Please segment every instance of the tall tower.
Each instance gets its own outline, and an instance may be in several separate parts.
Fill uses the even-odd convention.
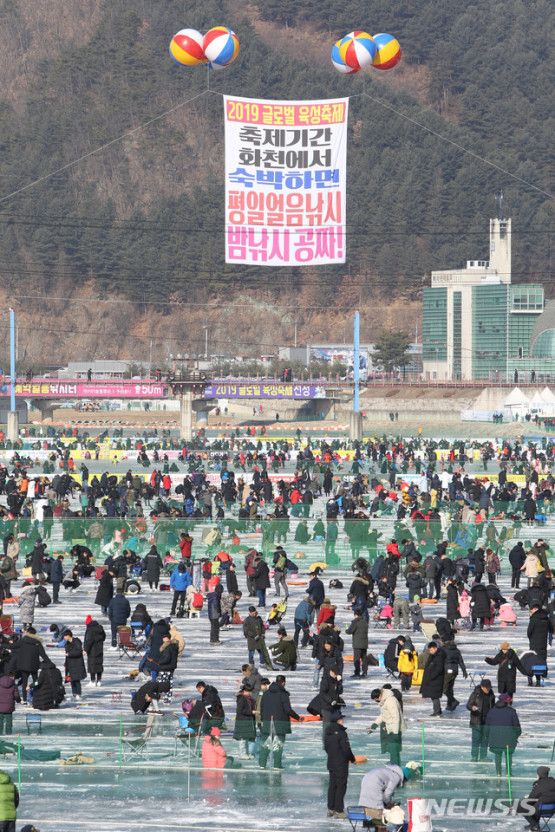
[[[511,283],[511,220],[504,217],[503,193],[501,192],[497,198],[498,212],[498,217],[495,219],[490,219],[490,270],[496,273],[502,283]]]

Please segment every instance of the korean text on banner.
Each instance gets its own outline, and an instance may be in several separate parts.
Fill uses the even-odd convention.
[[[294,266],[344,263],[346,259],[346,164],[348,99],[312,101],[268,101],[224,96],[225,119],[226,207],[226,262],[270,266]]]

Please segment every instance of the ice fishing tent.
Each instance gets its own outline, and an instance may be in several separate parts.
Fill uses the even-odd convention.
[[[529,412],[533,414],[542,414],[545,408],[546,408],[546,404],[540,392],[536,391],[530,399],[528,405]]]
[[[541,397],[544,403],[543,410],[543,416],[551,416],[555,415],[555,396],[549,387],[545,387],[541,392]]]
[[[503,409],[513,417],[517,415],[521,417],[525,416],[529,411],[529,402],[527,397],[520,388],[515,387],[508,395],[505,399],[503,405]]]

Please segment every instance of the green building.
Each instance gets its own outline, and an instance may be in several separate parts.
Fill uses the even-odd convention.
[[[511,285],[511,219],[491,219],[490,224],[490,261],[468,261],[465,268],[432,272],[430,287],[424,289],[423,306],[423,377],[433,380],[549,381],[555,379],[555,309],[551,311],[552,303],[545,307],[544,290],[540,284]]]

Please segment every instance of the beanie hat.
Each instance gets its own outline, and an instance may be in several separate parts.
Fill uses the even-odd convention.
[[[88,625],[92,623],[93,619],[91,615],[87,615],[86,619],[85,620],[85,624]]]
[[[421,771],[420,765],[414,761],[409,761],[402,769],[405,780],[409,780],[415,778]]]
[[[210,735],[214,737],[218,737],[221,735],[221,731],[219,727],[213,726],[210,730]]]

